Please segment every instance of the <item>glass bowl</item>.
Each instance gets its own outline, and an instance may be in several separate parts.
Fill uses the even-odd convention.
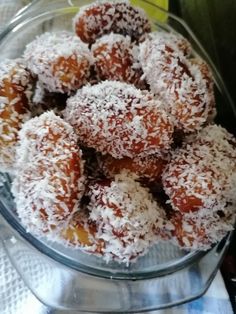
[[[70,309],[93,312],[134,312],[157,309],[182,303],[198,297],[206,291],[216,272],[229,242],[230,235],[208,252],[187,252],[179,249],[170,243],[164,242],[152,247],[147,255],[140,257],[136,263],[132,263],[128,266],[113,262],[108,264],[100,258],[50,242],[46,239],[38,239],[25,231],[16,214],[13,198],[10,191],[11,179],[7,174],[0,174],[4,182],[0,188],[0,206],[1,214],[0,235],[4,246],[13,264],[33,293],[44,303],[54,308]],[[93,1],[61,1],[34,1],[23,13],[16,16],[0,36],[1,59],[19,57],[25,49],[26,44],[33,40],[36,36],[47,31],[64,30],[72,31],[72,19],[80,7]],[[146,10],[152,22],[153,30],[160,29],[167,31],[176,31],[182,33],[192,44],[196,53],[202,56],[212,68],[215,80],[217,104],[219,113],[217,120],[226,127],[224,118],[220,114],[220,106],[226,106],[236,116],[233,106],[222,79],[204,50],[191,31],[183,21],[148,1],[134,1]]]

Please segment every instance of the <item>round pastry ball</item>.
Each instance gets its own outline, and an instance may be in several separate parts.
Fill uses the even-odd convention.
[[[76,90],[85,84],[86,84],[90,75],[90,68],[93,63],[93,59],[91,53],[86,44],[85,44],[76,36],[71,33],[65,31],[59,32],[45,33],[39,36],[33,41],[27,45],[24,54],[25,59],[28,67],[31,72],[38,77],[38,79],[48,91],[53,92],[70,93]]]
[[[88,5],[81,7],[73,22],[76,34],[85,42],[91,44],[95,42],[95,40],[105,34],[108,34],[112,32],[125,35],[129,35],[133,41],[141,41],[145,34],[151,31],[151,26],[144,11],[140,8],[132,7],[128,0],[122,1],[104,1],[100,2],[98,1]]]
[[[7,59],[0,63],[0,140],[0,171],[5,172],[10,172],[14,171],[15,151],[18,140],[18,133],[24,122],[30,119],[29,105],[30,104],[33,86],[33,80],[31,75],[22,59],[17,59],[13,60]]]
[[[84,191],[84,183],[85,179],[83,173],[84,165],[81,152],[77,145],[77,138],[71,126],[52,112],[46,112],[40,116],[32,119],[25,123],[19,134],[20,140],[17,150],[17,162],[16,166],[17,170],[13,183],[12,191],[14,196],[18,215],[26,229],[34,234],[41,236],[45,233],[58,233],[69,220],[74,213],[79,207],[79,203]]]
[[[108,180],[98,181],[90,184],[88,194],[90,201],[88,205],[89,215],[90,220],[96,224],[96,233],[95,238],[104,242],[104,247],[102,251],[103,257],[106,261],[115,260],[119,262],[129,263],[134,260],[139,256],[144,254],[152,244],[157,243],[160,238],[161,231],[164,226],[165,214],[163,210],[154,200],[148,190],[135,181],[134,177],[125,172],[115,176],[114,180]]]
[[[67,106],[64,112],[64,119],[73,126],[81,142],[86,146],[91,147],[104,154],[109,154],[118,159],[125,157],[133,158],[137,156],[143,157],[151,154],[160,153],[160,151],[169,149],[172,142],[173,126],[169,117],[158,101],[154,99],[152,94],[138,89],[131,85],[124,83],[112,81],[105,81],[99,84],[91,86],[86,86],[76,92],[76,94],[67,100]]]
[[[227,210],[228,203],[232,203],[236,205],[235,189],[236,175],[236,151],[235,140],[231,134],[221,127],[216,125],[212,125],[206,127],[196,135],[187,139],[185,145],[181,148],[176,150],[173,154],[170,162],[165,169],[162,178],[164,189],[170,199],[170,203],[174,209],[183,213],[188,212],[193,212],[197,211],[203,213],[209,209],[215,212]]]
[[[173,230],[171,231],[174,242],[181,248],[189,250],[206,250],[211,249],[212,245],[222,240],[224,236],[226,236],[228,232],[233,230],[235,219],[235,213],[232,212],[230,215],[225,215],[221,212],[217,213],[213,213],[209,211],[202,216],[197,213],[187,214],[182,214],[179,212],[174,212],[171,218],[172,225],[174,226]]]
[[[72,217],[67,226],[65,226],[57,240],[61,243],[67,244],[69,246],[73,248],[77,248],[85,251],[89,253],[98,254],[102,254],[102,250],[104,249],[104,241],[100,239],[96,239],[96,235],[97,229],[96,223],[92,222],[89,218],[88,213],[83,209],[76,212]]]
[[[142,70],[138,60],[136,57],[136,51],[139,48],[131,43],[131,39],[128,35],[124,36],[119,34],[109,33],[111,34],[105,35],[98,39],[96,41],[92,46],[92,53],[93,53],[96,71],[98,75],[101,80],[115,80],[133,84],[138,87],[144,87],[144,82],[141,77],[142,77]]]
[[[202,61],[197,61],[192,59],[188,59],[185,53],[186,48],[183,48],[183,43],[180,46],[178,36],[176,40],[172,38],[174,35],[167,36],[165,32],[156,32],[148,36],[144,42],[140,44],[140,61],[144,75],[149,85],[152,92],[161,99],[166,106],[166,110],[171,114],[176,129],[188,134],[202,128],[214,113],[215,109],[215,105],[213,89],[213,80],[209,67]]]

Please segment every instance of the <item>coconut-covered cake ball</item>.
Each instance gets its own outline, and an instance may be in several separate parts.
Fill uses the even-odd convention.
[[[92,183],[89,187],[88,195],[90,199],[88,206],[90,220],[96,224],[97,228],[95,238],[104,241],[104,247],[102,251],[103,256],[106,261],[113,260],[129,263],[129,261],[135,260],[138,256],[145,253],[150,245],[158,242],[158,234],[157,230],[161,230],[164,225],[165,213],[161,207],[155,202],[148,190],[135,181],[133,176],[123,171],[121,174],[115,176],[114,180],[105,180]]]
[[[30,118],[29,105],[32,92],[32,88],[33,80],[22,59],[12,60],[8,59],[0,62],[0,171],[13,171],[15,159],[15,150],[18,139],[18,133],[22,126],[22,124]]]
[[[92,49],[96,70],[101,80],[114,80],[121,81],[133,84],[136,86],[141,87],[145,85],[141,78],[142,72],[141,66],[136,58],[137,46],[133,45],[129,36],[125,36],[118,34],[111,33],[101,37],[92,45]]]
[[[185,138],[185,142],[188,144],[194,143],[197,145],[201,145],[207,147],[209,147],[215,158],[218,154],[222,154],[226,157],[233,161],[232,168],[236,161],[235,162],[236,154],[236,138],[231,134],[223,127],[216,124],[212,124],[205,127],[200,131],[194,134],[190,135]],[[224,172],[227,172],[227,165],[226,163]],[[220,166],[223,167],[223,162]]]
[[[154,32],[140,46],[140,61],[146,79],[150,87],[152,92],[160,98],[166,106],[166,108],[172,116],[176,128],[186,133],[192,132],[196,130],[200,130],[209,119],[215,106],[213,90],[213,82],[211,73],[209,68],[203,61],[199,62],[188,59],[184,54],[183,48],[178,46],[178,40],[174,40],[171,36],[162,35],[162,32]]]
[[[65,120],[73,126],[81,142],[86,146],[94,148],[103,154],[108,153],[114,157],[119,159],[125,157],[133,158],[137,156],[143,157],[152,154],[158,153],[162,150],[169,149],[172,142],[173,126],[167,114],[158,101],[156,101],[150,93],[142,91],[129,84],[112,81],[105,81],[99,84],[91,86],[86,86],[77,91],[76,95],[68,99],[64,115]]]
[[[77,35],[85,42],[90,44],[95,42],[95,40],[105,34],[111,33],[112,32],[124,35],[129,35],[133,41],[139,41],[143,38],[145,34],[151,31],[151,25],[146,16],[145,12],[141,9],[130,5],[129,1],[125,0],[121,1],[96,1],[88,5],[81,7],[74,19],[74,28]]]
[[[19,134],[20,140],[20,144],[17,150],[17,175],[14,180],[12,190],[15,200],[18,214],[23,224],[27,230],[37,235],[42,235],[46,232],[58,232],[70,219],[74,212],[78,210],[80,200],[84,190],[84,185],[83,164],[81,152],[77,145],[77,137],[74,133],[72,127],[52,112],[46,112],[40,116],[32,119],[25,123]]]
[[[31,72],[38,77],[39,80],[49,92],[53,92],[70,93],[76,90],[82,86],[87,82],[90,75],[90,68],[93,63],[92,55],[86,44],[85,44],[76,36],[71,33],[65,31],[59,32],[45,33],[37,37],[37,38],[27,45],[24,53],[24,57],[28,67]]]
[[[236,142],[232,135],[228,133],[225,129],[216,125],[210,125],[205,128],[196,135],[189,139],[187,144],[172,154],[172,159],[166,168],[163,174],[163,181],[164,189],[170,200],[173,209],[182,212],[190,212],[199,211],[203,212],[210,209],[215,212],[227,210],[228,203],[232,203],[236,204],[235,188],[236,176]]]
[[[228,232],[233,230],[233,228],[235,221],[235,210],[231,209],[231,214],[226,214],[225,216],[223,212],[218,212],[206,211],[203,216],[199,216],[199,213],[194,213],[184,214],[184,215],[179,212],[173,212],[171,219],[172,224],[174,227],[171,232],[173,237],[174,244],[175,243],[182,248],[189,250],[206,250],[210,249],[212,245],[220,241]]]

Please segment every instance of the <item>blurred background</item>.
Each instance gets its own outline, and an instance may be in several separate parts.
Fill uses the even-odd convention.
[[[169,10],[184,19],[200,41],[220,72],[232,98],[235,108],[236,100],[236,1],[234,0],[221,1],[217,0],[169,0]],[[236,314],[236,234],[234,234],[234,238],[221,268],[225,281],[235,312]],[[225,108],[220,108],[224,115],[228,119],[224,123],[230,131],[236,135],[236,117],[226,111],[229,109]]]
[[[198,38],[220,72],[233,100],[234,104],[236,104],[236,81],[235,77],[236,71],[236,37],[235,33],[236,29],[236,1],[234,0],[221,1],[217,0],[169,0],[169,10],[184,19]],[[236,134],[236,121],[234,116],[227,112],[227,108],[221,108],[224,114],[228,118],[225,122],[232,133]]]

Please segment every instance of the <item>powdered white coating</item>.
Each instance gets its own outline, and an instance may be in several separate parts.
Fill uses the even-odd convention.
[[[91,86],[86,86],[77,91],[76,95],[67,99],[67,106],[64,112],[64,119],[73,126],[81,142],[88,147],[92,147],[103,154],[109,153],[115,158],[143,156],[160,152],[160,150],[169,149],[172,142],[173,127],[171,121],[159,102],[153,98],[152,94],[137,89],[132,85],[114,81],[105,81],[99,84]]]
[[[114,80],[128,82],[132,83],[136,85],[143,85],[141,79],[142,73],[141,66],[137,58],[136,59],[137,54],[136,52],[138,48],[131,42],[131,38],[128,35],[124,36],[119,34],[109,33],[111,34],[105,35],[98,39],[96,41],[92,46],[92,50],[95,61],[95,65],[98,73],[101,79]]]
[[[137,41],[141,40],[146,33],[151,31],[151,26],[143,9],[131,6],[129,2],[125,0],[119,1],[105,1],[96,1],[91,4],[82,7],[75,17],[73,21],[74,28],[76,33],[86,42],[92,43],[99,37],[103,35],[111,32],[118,33],[125,35],[129,35],[132,39]]]
[[[33,41],[27,45],[24,53],[24,57],[30,70],[33,74],[38,76],[39,81],[43,84],[46,89],[52,92],[65,92],[69,93],[87,83],[88,78],[90,74],[90,67],[93,63],[92,55],[86,44],[81,41],[78,37],[69,32],[63,31],[59,32],[45,33],[39,36]]]
[[[78,210],[78,205],[84,189],[83,163],[81,152],[77,146],[77,138],[73,131],[72,127],[52,112],[47,112],[38,117],[34,118],[25,123],[19,134],[20,140],[20,144],[17,150],[17,171],[16,176],[13,182],[12,189],[16,204],[17,212],[23,224],[29,232],[42,237],[46,231],[51,236],[57,233],[67,224],[74,212]]]
[[[168,35],[164,32],[154,32],[144,42],[140,44],[140,62],[146,79],[150,86],[152,92],[160,97],[168,110],[174,118],[175,126],[187,133],[192,131],[201,129],[203,125],[208,119],[214,105],[214,98],[212,98],[213,88],[213,81],[202,72],[202,68],[200,64],[191,62],[184,53],[178,46],[178,35],[172,34]]]
[[[108,262],[113,259],[121,262],[128,263],[135,260],[140,255],[145,254],[150,246],[160,240],[160,234],[153,232],[164,228],[165,213],[161,207],[155,202],[148,190],[135,181],[135,177],[124,171],[120,174],[115,176],[114,180],[108,186],[97,183],[91,185],[89,195],[91,199],[88,206],[89,214],[89,218],[96,223],[97,227],[95,238],[104,240],[103,258]]]
[[[28,109],[32,92],[32,79],[30,74],[26,69],[26,65],[22,59],[17,59],[13,60],[7,59],[0,63],[0,171],[5,172],[12,172],[13,170],[15,158],[15,147],[18,140],[18,132],[24,122],[30,118],[30,114]]]
[[[189,137],[184,147],[179,149],[173,153],[172,159],[163,174],[163,183],[166,194],[170,197],[170,202],[173,208],[177,211],[184,207],[188,208],[188,201],[193,198],[198,200],[197,211],[198,215],[203,215],[210,210],[212,213],[220,211],[226,213],[232,208],[227,205],[232,204],[236,207],[236,192],[235,188],[236,176],[236,141],[231,134],[221,127],[216,125],[209,125],[202,130],[195,136]]]

